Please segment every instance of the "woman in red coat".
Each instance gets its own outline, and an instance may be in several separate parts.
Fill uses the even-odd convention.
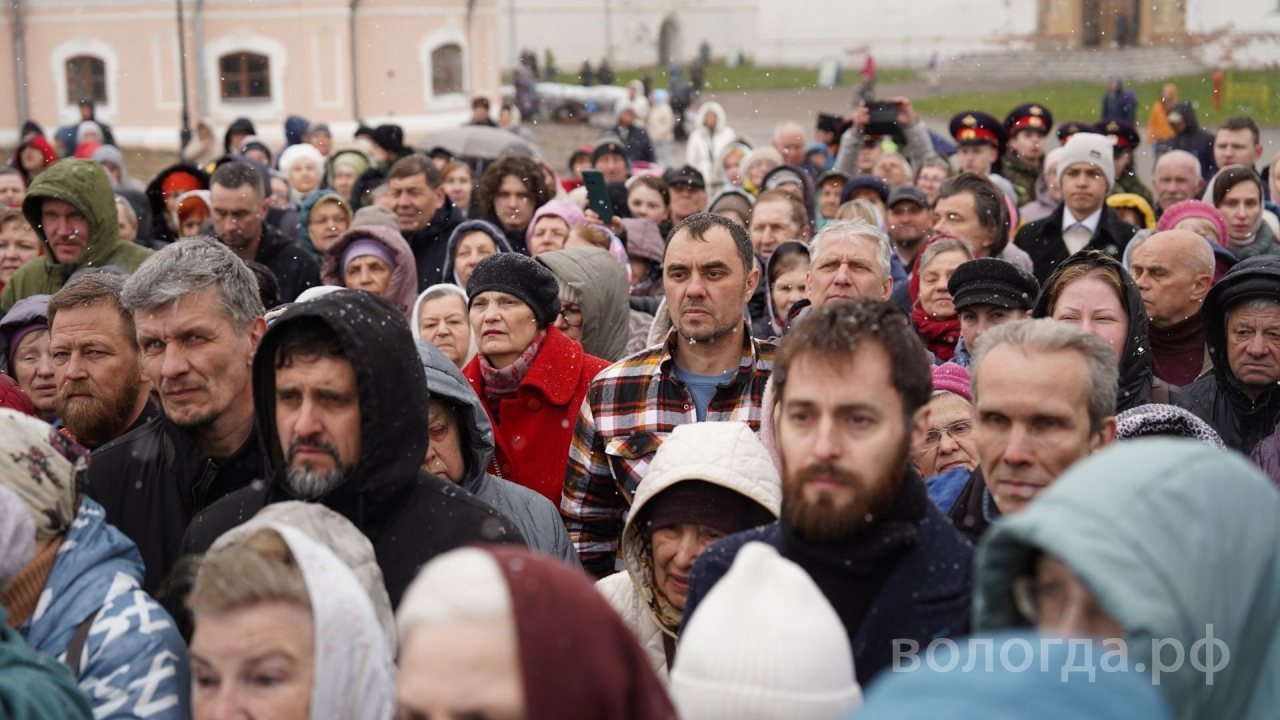
[[[462,370],[486,408],[494,429],[496,452],[489,471],[541,493],[559,507],[570,444],[581,405],[592,378],[610,363],[585,353],[580,345],[552,326],[560,312],[557,279],[549,269],[518,252],[488,256],[477,265],[468,281],[469,317],[480,351]]]

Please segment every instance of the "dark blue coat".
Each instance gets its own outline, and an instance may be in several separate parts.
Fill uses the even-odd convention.
[[[973,550],[930,501],[920,522],[916,542],[897,559],[856,633],[850,635],[858,681],[864,688],[878,674],[892,665],[895,640],[915,640],[922,654],[932,639],[968,635],[973,581]],[[776,548],[783,557],[788,557],[780,521],[730,536],[714,544],[698,559],[692,574],[684,614],[686,624],[694,614],[699,603],[728,570],[741,547],[752,541],[764,542]]]

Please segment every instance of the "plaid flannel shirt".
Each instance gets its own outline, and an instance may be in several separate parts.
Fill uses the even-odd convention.
[[[591,383],[580,412],[570,448],[561,508],[562,516],[585,569],[599,578],[612,573],[627,509],[657,447],[676,426],[696,421],[696,408],[686,386],[675,377],[673,356],[678,336],[673,329],[665,342],[618,361],[601,372]],[[758,433],[760,427],[762,396],[772,369],[775,346],[770,342],[752,339],[744,348],[738,370],[730,382],[719,386],[710,402],[706,417],[707,421],[743,421]],[[749,328],[744,326],[744,334],[750,339]]]

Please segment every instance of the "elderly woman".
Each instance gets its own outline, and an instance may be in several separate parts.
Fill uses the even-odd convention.
[[[8,208],[0,211],[0,290],[4,287],[23,264],[43,254],[43,244],[24,216],[20,208]]]
[[[939,360],[946,361],[954,356],[956,344],[960,337],[960,321],[948,289],[948,281],[959,265],[973,258],[968,245],[957,237],[942,235],[934,238],[921,252],[918,264],[910,285],[913,302],[912,322],[927,347]]]
[[[47,307],[50,295],[31,295],[17,302],[0,321],[0,343],[6,372],[17,381],[18,385],[30,398],[35,407],[37,416],[50,423],[56,419],[55,403],[57,394],[54,366],[51,353]]]
[[[1046,282],[1032,312],[1032,318],[1049,317],[1078,325],[1106,341],[1116,352],[1120,373],[1116,412],[1152,402],[1169,403],[1170,385],[1152,375],[1148,317],[1139,291],[1133,279],[1115,259],[1101,250],[1075,254],[1062,264]]]
[[[689,577],[697,558],[717,539],[774,521],[780,512],[781,489],[779,476],[762,444],[744,422],[703,422],[678,426],[655,453],[646,478],[638,485],[621,541],[621,553],[626,572],[615,573],[595,585],[634,632],[659,678],[666,682],[683,617]]]
[[[978,453],[974,433],[976,418],[971,396],[969,372],[955,363],[947,362],[932,368],[934,390],[927,406],[930,411],[927,434],[913,450],[913,462],[918,474],[924,479],[931,498],[944,513],[950,509],[968,481],[971,473],[978,464]]]
[[[344,232],[351,227],[353,216],[349,203],[338,193],[330,191],[313,193],[303,200],[300,207],[300,218],[302,223],[304,244],[317,259],[322,259],[324,254]]]
[[[325,253],[321,270],[322,279],[325,284],[361,290],[386,298],[408,318],[412,315],[417,284],[416,267],[412,250],[399,232],[377,225],[366,225],[351,229],[341,235]]]
[[[1280,245],[1271,228],[1264,220],[1264,197],[1262,180],[1252,168],[1234,164],[1222,170],[1212,180],[1204,196],[1222,213],[1226,221],[1228,232],[1224,245],[1241,260],[1260,254],[1280,254]]]
[[[924,162],[916,172],[914,180],[915,186],[923,191],[931,206],[936,200],[940,189],[943,183],[951,174],[951,168],[945,159],[939,158],[934,158]]]
[[[490,471],[541,493],[558,506],[561,497],[569,447],[577,417],[590,382],[609,362],[590,355],[553,325],[562,312],[558,295],[559,281],[551,271],[534,260],[518,253],[504,253],[483,259],[472,274],[467,287],[471,328],[478,340],[479,353],[462,371],[490,413],[497,449]]]
[[[32,648],[49,657],[62,659],[95,707],[95,718],[147,717],[176,720],[187,717],[191,685],[185,644],[171,616],[141,588],[144,567],[135,544],[107,521],[102,507],[83,493],[89,453],[44,422],[8,409],[0,409],[0,486],[18,494],[33,523],[35,553],[0,596],[9,622]]]
[[[583,211],[576,205],[568,201],[560,200],[552,200],[537,209],[526,230],[526,243],[530,256],[536,256],[542,253],[563,249],[572,227],[586,222]]]
[[[328,548],[295,527],[277,521],[205,556],[186,602],[196,621],[190,648],[194,678],[191,707],[194,720],[244,716],[302,720],[326,718],[390,718],[393,711],[394,673],[392,654],[370,598],[352,570]]]
[[[468,298],[466,292],[450,282],[430,286],[417,297],[410,325],[412,331],[417,339],[435,346],[459,368],[465,367],[477,353],[478,348],[470,323],[468,312]]]
[[[443,270],[442,281],[465,287],[472,272],[478,263],[488,256],[513,251],[502,229],[485,220],[474,219],[461,222],[451,233],[446,244],[446,264]]]
[[[401,647],[397,702],[404,718],[590,718],[604,720],[669,720],[676,716],[664,689],[648,665],[644,653],[606,601],[592,589],[582,572],[552,558],[522,549],[491,547],[465,547],[441,555],[428,562],[409,588],[397,611]]]
[[[1215,256],[1215,268],[1212,280],[1214,284],[1232,267],[1238,262],[1238,258],[1226,247],[1228,235],[1227,224],[1221,213],[1211,204],[1199,200],[1187,199],[1176,203],[1165,209],[1156,226],[1158,232],[1174,229],[1188,230],[1197,234],[1209,241]],[[1131,242],[1125,251],[1126,259],[1133,245]]]
[[[296,195],[295,201],[300,201],[321,187],[324,176],[325,158],[314,146],[306,143],[299,143],[289,147],[282,152],[279,159],[279,169],[288,179]]]
[[[353,192],[357,181],[361,175],[370,169],[371,164],[368,156],[359,150],[349,149],[338,151],[329,159],[327,180],[329,188],[349,202],[354,202]]]

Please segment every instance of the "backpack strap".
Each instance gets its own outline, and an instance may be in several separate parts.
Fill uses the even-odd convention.
[[[66,664],[74,677],[78,680],[83,663],[87,645],[87,640],[90,630],[100,611],[101,606],[77,625],[66,650]]]

